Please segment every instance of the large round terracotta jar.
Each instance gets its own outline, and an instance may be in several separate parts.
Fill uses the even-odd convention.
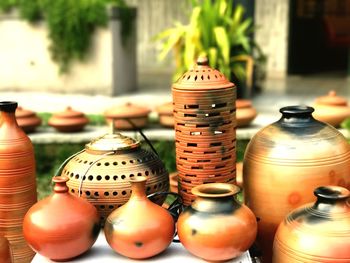
[[[238,186],[222,183],[212,183],[196,186],[191,190],[196,197],[193,203],[180,215],[177,225],[179,238],[181,242],[187,250],[196,256],[209,261],[225,261],[239,256],[251,246],[255,240],[257,231],[257,224],[255,216],[249,208],[239,203],[234,197],[240,190]]]
[[[275,237],[273,253],[273,263],[300,263],[298,262],[327,263],[334,262],[341,263],[346,263],[350,262],[350,191],[342,187],[330,186],[317,188],[314,193],[317,197],[317,201],[301,207],[291,212],[279,226]]]
[[[36,127],[40,126],[41,122],[42,122],[41,119],[37,116],[35,112],[25,109],[21,108],[23,107],[18,107],[15,114],[18,125],[27,133],[34,132],[36,128]]]
[[[290,211],[301,205],[314,200],[313,191],[316,187],[324,185],[338,185],[350,188],[350,145],[341,133],[331,126],[316,120],[312,117],[313,108],[305,106],[291,106],[280,109],[282,116],[280,120],[262,129],[252,138],[247,147],[244,158],[243,169],[243,180],[245,199],[246,204],[250,207],[258,218],[258,242],[263,250],[264,262],[270,262],[272,249],[273,238],[278,225]]]
[[[77,132],[83,130],[84,126],[89,122],[89,120],[85,115],[84,113],[75,110],[70,107],[67,107],[64,111],[53,114],[49,120],[48,119],[48,124],[56,129],[57,131],[62,132]]]

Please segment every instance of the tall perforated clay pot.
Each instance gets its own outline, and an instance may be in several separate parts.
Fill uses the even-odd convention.
[[[235,183],[236,143],[236,114],[235,110],[236,88],[234,84],[227,80],[223,74],[216,70],[209,67],[207,58],[199,58],[195,67],[191,70],[185,73],[172,87],[173,102],[174,108],[176,153],[176,164],[178,173],[179,189],[179,193],[183,199],[185,205],[189,205],[194,200],[194,196],[191,192],[192,187],[205,183],[213,183],[217,182],[228,183]]]
[[[34,255],[34,253],[24,240],[22,228],[22,224],[24,216],[28,209],[37,201],[34,152],[32,143],[28,137],[18,125],[16,120],[15,113],[17,106],[17,102],[4,101],[0,103],[0,197],[0,236],[7,238],[10,244],[14,262],[19,263],[25,263],[30,262]]]
[[[341,133],[332,126],[315,120],[312,115],[313,108],[305,106],[290,106],[279,109],[283,116],[278,121],[261,129],[250,141],[245,152],[243,167],[243,186],[246,203],[258,218],[258,236],[257,240],[263,251],[263,262],[270,262],[274,235],[279,224],[289,212],[303,204],[314,201],[313,191],[316,187],[324,185],[336,185],[350,188],[350,145]]]

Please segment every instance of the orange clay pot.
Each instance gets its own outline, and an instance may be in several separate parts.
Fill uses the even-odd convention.
[[[303,204],[314,201],[312,193],[316,187],[324,185],[336,185],[350,187],[350,147],[343,135],[331,126],[315,120],[312,116],[313,108],[304,106],[289,106],[281,109],[282,119],[260,130],[251,140],[246,149],[243,165],[243,185],[246,203],[258,218],[258,243],[262,249],[264,262],[271,262],[273,238],[279,224],[289,212]]]
[[[237,127],[243,127],[247,126],[254,120],[257,115],[257,112],[254,107],[253,109],[252,102],[249,100],[241,99],[237,99],[236,102],[236,111]]]
[[[174,120],[173,107],[173,103],[171,102],[169,102],[158,106],[156,109],[157,112],[159,117],[159,121],[161,125],[166,127],[173,128],[174,126],[175,121]]]
[[[2,237],[0,237],[0,255],[1,263],[11,263],[12,261],[11,257],[11,253],[10,249],[9,244],[6,238]]]
[[[30,246],[38,253],[52,260],[63,261],[79,256],[88,250],[95,242],[99,233],[100,228],[99,221],[99,216],[95,207],[85,200],[69,193],[66,184],[68,177],[54,177],[53,182],[57,183],[54,187],[54,193],[50,196],[40,201],[30,208],[25,217],[23,223],[23,229],[25,238]]]
[[[40,126],[41,122],[42,122],[40,118],[37,116],[35,112],[25,109],[21,108],[23,107],[18,107],[16,110],[15,114],[18,125],[27,133],[34,132],[36,128],[36,127]]]
[[[345,188],[333,186],[318,187],[314,192],[317,197],[317,201],[306,205],[291,212],[280,225],[275,237],[273,252],[273,263],[295,263],[299,262],[312,263],[316,262],[329,263],[333,262],[342,263],[350,263],[350,192]]]
[[[122,255],[130,258],[139,259],[145,259],[157,255],[166,249],[172,241],[175,230],[174,220],[168,211],[161,207],[151,202],[147,197],[145,193],[145,188],[147,177],[142,176],[130,178],[132,194],[129,200],[126,204],[112,212],[108,217],[105,224],[104,230],[107,241],[114,251]]]
[[[64,111],[54,114],[48,121],[48,125],[54,127],[57,131],[62,132],[77,132],[83,130],[84,126],[88,124],[89,120],[85,115],[84,113],[77,111],[73,110],[71,107],[67,107]]]
[[[179,237],[181,242],[187,250],[196,256],[209,261],[222,261],[231,259],[239,256],[251,246],[255,240],[257,231],[257,223],[254,215],[249,208],[235,200],[234,196],[240,191],[240,188],[232,184],[220,183],[211,183],[197,186],[192,188],[192,192],[196,197],[194,201],[180,216],[177,224]]]

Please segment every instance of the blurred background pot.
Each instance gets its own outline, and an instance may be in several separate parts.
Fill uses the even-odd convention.
[[[343,263],[350,262],[350,191],[344,188],[334,186],[318,187],[314,192],[317,197],[317,201],[306,205],[291,212],[279,226],[275,237],[273,253],[273,263],[280,263],[315,262],[336,262]]]
[[[257,115],[257,113],[256,109],[252,106],[252,102],[249,100],[241,99],[237,99],[236,102],[236,111],[237,127],[243,127],[247,126],[254,120]]]
[[[89,119],[81,112],[73,110],[71,107],[67,107],[64,111],[54,114],[48,121],[48,125],[54,127],[57,131],[62,132],[77,132],[83,130],[84,126],[89,122]]]
[[[42,120],[37,116],[35,112],[25,109],[21,108],[23,107],[18,107],[16,110],[15,114],[18,125],[27,133],[34,132],[37,126],[38,128],[42,122]]]
[[[4,237],[0,236],[0,258],[2,263],[12,263],[12,258],[9,244],[8,240]]]
[[[181,242],[187,250],[196,256],[209,261],[222,261],[231,259],[239,256],[251,246],[255,240],[257,231],[257,224],[255,216],[249,208],[239,203],[234,196],[241,191],[239,187],[231,184],[219,183],[211,183],[194,187],[192,191],[196,198],[192,204],[180,216],[177,225],[179,238]]]
[[[157,107],[156,110],[158,114],[159,118],[159,121],[161,125],[166,127],[173,128],[174,126],[174,119],[173,110],[173,106],[172,102],[168,102]]]

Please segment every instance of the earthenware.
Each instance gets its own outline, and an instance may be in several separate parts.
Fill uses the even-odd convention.
[[[0,258],[2,263],[10,263],[12,262],[12,258],[11,254],[10,247],[8,240],[4,237],[0,236]]]
[[[173,103],[171,102],[169,102],[161,105],[160,105],[156,108],[156,112],[157,112],[159,117],[159,121],[162,126],[174,128],[174,122],[173,107]]]
[[[147,177],[142,176],[130,178],[132,193],[128,202],[121,207],[112,212],[107,218],[104,229],[106,239],[109,245],[118,253],[124,256],[135,259],[145,259],[157,255],[166,249],[172,241],[175,230],[175,224],[173,218],[167,210],[155,204],[148,199],[146,195],[146,183]]]
[[[240,203],[233,197],[241,191],[239,187],[231,184],[223,183],[211,183],[193,187],[192,192],[196,197],[193,203],[180,215],[177,225],[179,238],[181,242],[187,250],[196,256],[208,261],[225,261],[239,256],[251,246],[256,238],[257,228],[256,218],[250,209],[244,205]]]
[[[316,187],[324,185],[336,185],[350,188],[350,147],[344,136],[332,126],[315,120],[312,115],[314,109],[306,106],[289,106],[280,109],[282,116],[280,120],[261,129],[251,140],[246,148],[243,165],[243,184],[245,201],[259,219],[258,242],[262,248],[265,262],[270,262],[272,249],[273,238],[278,225],[289,212],[303,204],[314,201],[314,197],[312,193]]]
[[[280,263],[315,262],[336,262],[343,263],[350,262],[350,191],[345,188],[334,186],[318,187],[314,192],[317,197],[317,201],[303,206],[292,211],[279,226],[275,238],[273,252],[273,263]]]
[[[19,126],[27,133],[30,133],[35,131],[36,127],[40,126],[40,125],[42,121],[36,114],[36,113],[30,110],[24,109],[21,107],[17,107],[15,114],[18,125]]]
[[[55,177],[51,180],[56,184],[53,189],[54,193],[48,197],[41,200],[30,208],[24,217],[23,228],[25,238],[34,251],[52,260],[59,261],[69,260],[82,254],[88,250],[95,242],[100,231],[99,216],[95,207],[85,200],[69,193],[66,183],[69,180],[68,177]]]
[[[250,100],[242,99],[237,99],[236,102],[236,111],[237,127],[243,127],[247,126],[254,120],[257,115],[257,111],[256,110],[253,106],[251,101]]]
[[[6,237],[10,244],[14,262],[26,263],[32,260],[34,253],[26,243],[23,236],[22,223],[24,216],[27,211],[37,200],[34,151],[33,146],[29,138],[18,125],[16,120],[15,113],[17,106],[17,102],[3,101],[0,104],[0,195],[0,236]]]
[[[169,175],[170,187],[170,191],[176,193],[178,193],[178,173],[176,172],[174,172]]]
[[[53,114],[49,120],[48,121],[48,125],[54,127],[57,131],[62,132],[77,132],[83,130],[84,126],[88,124],[89,120],[85,115],[85,114],[79,111],[77,111],[73,109],[69,105],[64,111]]]

